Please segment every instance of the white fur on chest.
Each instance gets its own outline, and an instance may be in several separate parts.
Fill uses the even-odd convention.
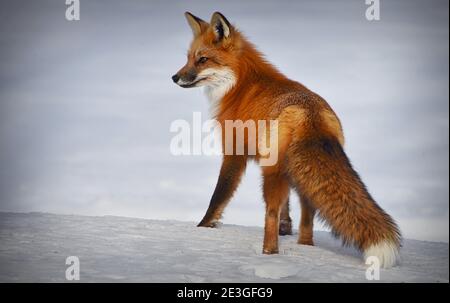
[[[236,78],[233,71],[229,68],[215,69],[210,68],[202,71],[200,75],[209,79],[205,84],[205,93],[210,102],[214,104],[218,103],[231,89],[236,83]]]

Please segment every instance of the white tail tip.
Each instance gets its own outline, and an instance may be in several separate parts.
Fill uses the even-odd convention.
[[[385,268],[390,268],[394,266],[399,263],[400,259],[398,246],[394,242],[388,241],[383,241],[369,247],[364,251],[364,259],[367,260],[367,258],[372,257],[372,256],[378,258],[380,267]]]

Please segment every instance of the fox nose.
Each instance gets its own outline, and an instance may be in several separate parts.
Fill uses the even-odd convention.
[[[177,74],[176,74],[172,76],[172,79],[174,83],[177,83],[180,78]]]

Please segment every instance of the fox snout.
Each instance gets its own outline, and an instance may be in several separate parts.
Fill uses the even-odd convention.
[[[184,88],[192,87],[196,86],[197,82],[197,77],[198,77],[197,73],[193,70],[192,69],[185,71],[182,70],[178,72],[174,75],[172,77],[173,82]]]
[[[174,83],[177,83],[179,81],[180,77],[179,78],[178,74],[176,74],[172,76],[172,79]]]

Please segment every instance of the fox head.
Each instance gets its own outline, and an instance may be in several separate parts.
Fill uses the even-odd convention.
[[[236,58],[236,54],[239,50],[239,33],[221,13],[215,12],[212,16],[210,23],[208,23],[186,11],[185,16],[192,31],[194,36],[189,49],[187,57],[187,62],[176,74],[172,76],[172,80],[180,86],[186,88],[204,86],[211,88],[222,88],[226,87],[230,88],[234,85],[236,76],[236,69],[238,65]]]

